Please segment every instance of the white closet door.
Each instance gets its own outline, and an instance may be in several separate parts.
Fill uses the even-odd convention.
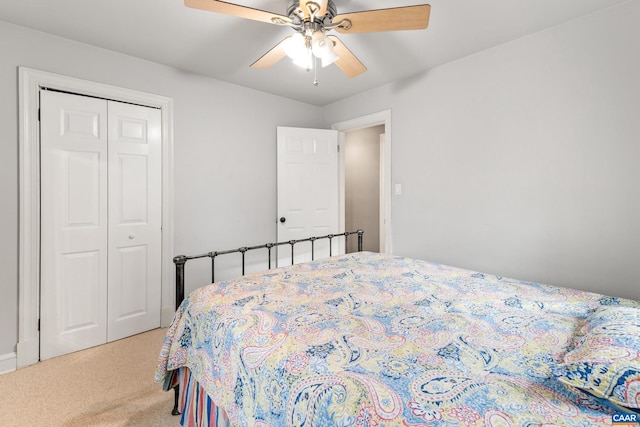
[[[109,178],[109,223],[108,340],[111,341],[159,327],[160,323],[161,286],[161,110],[109,101],[109,146],[108,150]]]
[[[107,146],[107,101],[48,91],[41,91],[41,333],[41,360],[104,343],[107,335]]]
[[[57,92],[41,91],[41,360],[87,348],[159,327],[161,296],[161,110]]]

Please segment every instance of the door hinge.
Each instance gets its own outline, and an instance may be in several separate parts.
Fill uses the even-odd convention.
[[[39,318],[38,320],[37,329],[39,333],[40,331],[40,324],[41,320]]]
[[[337,151],[339,154],[340,150],[340,145],[337,145]]]
[[[42,109],[38,108],[38,120],[40,123],[41,119],[41,110]]]

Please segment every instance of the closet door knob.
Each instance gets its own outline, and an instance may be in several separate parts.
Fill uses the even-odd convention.
[[[133,234],[131,234],[127,237],[132,240],[133,239],[135,238],[135,235]]]
[[[282,223],[285,223],[286,222],[286,218],[285,217],[282,217],[278,220]]]

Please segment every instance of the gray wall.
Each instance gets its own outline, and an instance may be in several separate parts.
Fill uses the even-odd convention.
[[[497,274],[593,291],[640,300],[640,78],[640,1],[632,2],[466,57],[403,81],[395,82],[324,107],[325,126],[387,109],[392,109],[392,182],[402,184],[402,196],[392,196],[393,246],[395,253]]]
[[[175,70],[138,59],[0,22],[0,197],[2,201],[0,212],[0,355],[14,352],[17,340],[18,248],[18,98],[17,84],[18,65],[169,97],[174,99],[175,253],[194,253],[245,245],[256,238],[256,244],[275,239],[276,126],[320,127],[321,108]],[[197,282],[197,275],[191,278],[194,283],[204,283],[204,278]]]

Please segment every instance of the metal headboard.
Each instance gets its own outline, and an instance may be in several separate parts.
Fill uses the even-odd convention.
[[[306,242],[311,242],[311,259],[315,260],[315,241],[325,239],[329,239],[329,256],[332,256],[332,238],[344,236],[346,249],[348,241],[348,236],[357,234],[358,242],[358,251],[362,251],[363,231],[360,229],[356,231],[347,232],[336,234],[330,234],[323,236],[316,236],[303,239],[286,241],[287,242],[267,243],[262,245],[219,251],[214,251],[198,255],[188,256],[180,255],[173,258],[176,270],[175,293],[175,308],[177,309],[184,299],[185,267],[186,262],[193,259],[198,259],[207,257],[211,259],[211,283],[215,282],[215,258],[219,256],[235,253],[240,253],[242,257],[242,275],[245,275],[245,253],[252,250],[267,249],[268,265],[268,269],[272,269],[272,248],[279,246],[290,245],[291,249],[291,264],[295,264],[295,255],[294,246],[299,243]]]

